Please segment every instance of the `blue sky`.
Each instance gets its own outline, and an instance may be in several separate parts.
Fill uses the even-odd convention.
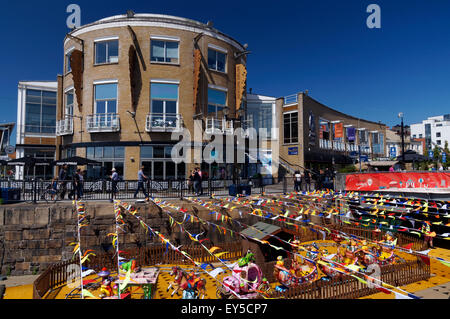
[[[216,28],[243,43],[248,43],[251,53],[248,60],[248,86],[255,93],[278,97],[308,90],[313,98],[342,112],[374,121],[380,121],[390,126],[400,123],[396,115],[402,110],[407,124],[419,122],[426,117],[450,113],[450,1],[446,0],[369,0],[257,1],[134,1],[84,1],[80,0],[62,1],[8,1],[1,4],[0,31],[2,46],[0,53],[1,72],[0,79],[0,122],[16,121],[17,83],[21,80],[55,80],[57,74],[62,73],[63,53],[63,39],[68,30],[66,26],[66,8],[71,2],[81,5],[81,19],[84,24],[112,15],[125,13],[128,8],[138,13],[159,13],[180,16],[204,22],[213,21]],[[381,29],[369,29],[366,25],[366,8],[371,2],[381,6]]]

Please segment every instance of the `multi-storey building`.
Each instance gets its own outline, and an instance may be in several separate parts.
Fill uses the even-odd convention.
[[[16,157],[19,158],[29,156],[40,159],[55,160],[56,138],[56,116],[57,94],[57,82],[33,81],[21,81],[18,85],[17,127],[16,132]],[[16,166],[16,179],[31,178],[37,178],[50,179],[54,176],[52,167],[38,166],[29,169],[24,169],[24,167]]]
[[[299,168],[318,169],[328,167],[338,167],[353,163],[359,152],[370,160],[386,156],[385,149],[386,125],[354,117],[340,112],[322,104],[309,96],[307,92],[301,93],[277,99],[277,113],[279,117],[280,129],[280,164],[284,164],[293,170]]]
[[[172,179],[185,178],[192,167],[201,165],[213,176],[215,167],[200,160],[192,164],[174,163],[171,158],[171,151],[176,141],[172,140],[171,133],[186,129],[194,136],[194,120],[201,120],[205,132],[225,135],[232,134],[245,109],[246,47],[231,37],[213,28],[211,23],[206,24],[183,18],[154,14],[128,14],[106,18],[73,30],[67,36],[64,42],[64,74],[58,77],[58,109],[57,113],[58,157],[62,158],[74,155],[91,158],[103,163],[103,168],[88,167],[88,177],[104,177],[114,167],[124,179],[136,179],[139,168],[143,164],[147,175],[154,179]],[[201,137],[194,141],[206,145],[209,137]],[[230,163],[226,163],[226,171],[233,171]]]
[[[386,154],[391,158],[396,158],[402,154],[402,146],[401,133],[399,134],[395,131],[388,129],[386,131]],[[423,150],[423,144],[421,141],[412,139],[411,137],[406,135],[403,142],[404,144],[404,148],[405,152],[409,150],[415,151],[417,154],[424,155]]]
[[[426,149],[429,150],[433,149],[436,145],[441,148],[444,148],[445,142],[450,143],[450,114],[440,116],[430,117],[420,123],[412,124],[411,127],[411,137],[415,139],[425,139]]]

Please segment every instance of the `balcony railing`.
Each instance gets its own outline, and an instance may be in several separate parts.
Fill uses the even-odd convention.
[[[320,139],[319,142],[319,147],[322,149],[332,149],[332,144],[330,140]]]
[[[56,135],[59,136],[69,135],[73,135],[73,118],[69,117],[67,117],[63,120],[61,120],[57,121],[56,126]]]
[[[212,117],[208,117],[207,119],[206,117],[206,128],[205,133],[208,134],[222,134],[229,135],[234,134],[234,130],[233,123],[232,121],[228,121],[224,118],[221,119]]]
[[[346,143],[346,148],[348,152],[358,152],[358,145],[349,143]]]
[[[146,125],[146,132],[167,132],[180,131],[183,125],[182,118],[181,114],[154,113],[147,114]]]
[[[337,141],[333,141],[333,150],[344,152],[346,151],[345,145],[346,147],[345,143]]]
[[[294,95],[285,96],[284,99],[284,105],[287,105],[294,104],[298,103],[298,95],[296,94],[292,94]]]
[[[89,133],[110,132],[116,132],[120,131],[120,119],[118,114],[109,113],[107,114],[97,114],[91,115],[87,117],[87,129]]]

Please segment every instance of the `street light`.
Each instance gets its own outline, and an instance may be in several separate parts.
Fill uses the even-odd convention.
[[[403,112],[400,112],[398,115],[398,116],[401,120],[401,132],[402,154],[402,159],[403,165],[405,160],[404,154],[405,150],[404,149],[404,124],[403,119],[404,115]]]

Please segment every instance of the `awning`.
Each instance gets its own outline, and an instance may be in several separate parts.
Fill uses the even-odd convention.
[[[399,162],[397,161],[372,161],[367,163],[369,164],[367,165],[371,166],[386,167],[390,167],[395,165]]]

